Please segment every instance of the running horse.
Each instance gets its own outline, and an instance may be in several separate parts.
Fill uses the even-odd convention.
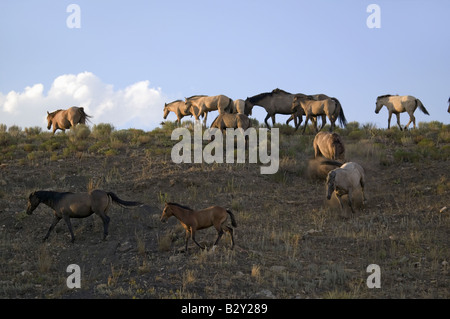
[[[123,207],[134,206],[142,206],[143,204],[139,202],[129,201],[125,201],[121,199],[114,193],[101,190],[93,190],[88,193],[80,193],[64,192],[46,191],[40,190],[29,194],[28,203],[26,214],[31,215],[41,202],[54,210],[54,219],[44,239],[47,240],[51,232],[60,220],[64,219],[71,235],[71,242],[73,243],[75,238],[70,220],[70,218],[85,218],[95,213],[102,219],[104,228],[104,234],[103,239],[107,238],[110,219],[106,214],[113,202]]]
[[[73,106],[66,110],[59,109],[59,110],[49,113],[47,110],[47,118],[48,124],[47,129],[50,130],[53,124],[53,135],[59,129],[63,131],[72,127],[78,124],[86,124],[86,120],[92,116],[87,115],[84,111],[84,107],[79,107]]]
[[[205,229],[214,226],[217,231],[218,236],[214,244],[215,247],[225,231],[231,235],[231,248],[235,247],[234,246],[233,229],[225,224],[229,215],[231,219],[231,223],[233,227],[238,227],[233,213],[231,211],[219,206],[213,206],[200,210],[194,210],[191,208],[175,203],[166,203],[163,212],[160,218],[161,222],[166,222],[170,217],[175,216],[179,221],[185,230],[186,231],[185,242],[185,252],[188,253],[188,241],[190,236],[195,244],[202,249],[206,249],[196,241],[195,236],[197,230]]]
[[[418,106],[422,112],[427,115],[430,115],[424,106],[421,101],[413,96],[408,95],[404,96],[392,95],[383,95],[377,97],[375,113],[378,114],[382,107],[385,106],[387,107],[389,113],[388,118],[388,130],[390,127],[390,123],[392,114],[395,114],[397,118],[397,123],[400,129],[401,130],[406,129],[412,121],[415,129],[416,127],[414,112]],[[406,126],[403,129],[400,123],[400,113],[407,112],[411,118],[410,119]]]

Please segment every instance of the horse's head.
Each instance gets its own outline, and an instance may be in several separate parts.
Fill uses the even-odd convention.
[[[47,115],[48,113],[47,118],[48,124],[47,129],[50,130],[52,125],[52,121],[54,117],[54,113],[49,113],[47,110]]]
[[[168,115],[170,112],[169,107],[168,109],[168,105],[166,102],[164,108],[163,113],[164,111],[163,119],[166,119]]]
[[[252,111],[254,104],[253,104],[250,102],[248,96],[247,99],[243,102],[245,102],[244,105],[244,114],[248,116],[251,115],[252,115]]]
[[[335,189],[335,182],[336,172],[332,170],[328,173],[326,182],[327,186],[327,200],[330,200],[333,193]]]
[[[295,96],[292,102],[292,104],[291,109],[292,113],[296,113],[300,106],[300,102],[299,97]]]
[[[34,192],[29,195],[27,209],[26,213],[29,215],[33,214],[32,213],[37,207],[40,203],[40,201],[38,197],[35,192]]]
[[[165,203],[165,206],[162,214],[160,219],[162,223],[163,222],[166,222],[168,218],[170,218],[173,214],[172,210],[169,204],[167,203]]]
[[[381,98],[377,98],[376,102],[376,106],[375,113],[378,114],[384,104],[383,103],[380,99]]]
[[[185,98],[185,104],[187,109],[191,108],[192,106],[192,102],[187,98]]]

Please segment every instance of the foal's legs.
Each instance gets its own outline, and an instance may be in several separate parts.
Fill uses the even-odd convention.
[[[206,248],[202,246],[196,241],[195,236],[195,229],[194,231],[191,227],[191,237],[195,244],[202,249],[204,249]]]
[[[51,232],[57,224],[61,219],[62,218],[55,215],[52,223],[46,235],[43,240],[44,241],[46,241],[48,239]]]

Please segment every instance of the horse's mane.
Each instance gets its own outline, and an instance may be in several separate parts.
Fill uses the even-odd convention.
[[[250,97],[247,98],[249,102],[254,103],[256,103],[264,98],[268,96],[270,96],[273,94],[270,92],[264,92],[266,93],[261,93],[254,96]]]
[[[195,98],[205,97],[208,95],[194,95],[185,99],[187,99],[187,100]]]
[[[59,200],[63,197],[68,194],[73,194],[70,192],[65,192],[47,191],[37,191],[32,194],[35,194],[40,200],[41,201],[52,201]]]
[[[397,95],[387,94],[386,95],[382,95],[377,97],[377,99],[388,97],[394,96],[398,96],[398,93]]]
[[[166,104],[166,106],[168,106],[172,104],[180,102],[185,102],[183,100],[179,99],[180,100],[176,100]]]
[[[275,94],[292,94],[288,92],[278,88],[276,88],[270,92],[266,92],[258,94],[254,96],[250,97],[247,98],[248,101],[254,104],[266,97],[269,96],[271,96]]]
[[[275,94],[292,94],[288,92],[278,88],[275,89],[271,91],[273,92],[270,93]]]
[[[189,207],[176,203],[172,202],[170,202],[166,204],[171,205],[177,206],[183,209],[187,209],[188,210],[193,211],[193,209]]]

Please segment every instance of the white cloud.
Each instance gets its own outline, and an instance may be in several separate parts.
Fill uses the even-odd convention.
[[[162,119],[165,100],[161,88],[152,88],[149,81],[142,81],[129,85],[124,89],[114,90],[113,85],[104,83],[95,75],[90,72],[84,72],[76,75],[72,74],[61,75],[54,80],[46,95],[43,84],[35,84],[31,87],[27,87],[21,92],[11,91],[6,94],[0,93],[0,123],[10,126],[15,125],[22,127],[38,126],[46,129],[46,119],[47,111],[53,111],[59,109],[65,109],[72,106],[81,106],[85,108],[86,113],[92,116],[91,120],[92,124],[109,123],[118,129],[131,127],[150,130],[158,126]]]

